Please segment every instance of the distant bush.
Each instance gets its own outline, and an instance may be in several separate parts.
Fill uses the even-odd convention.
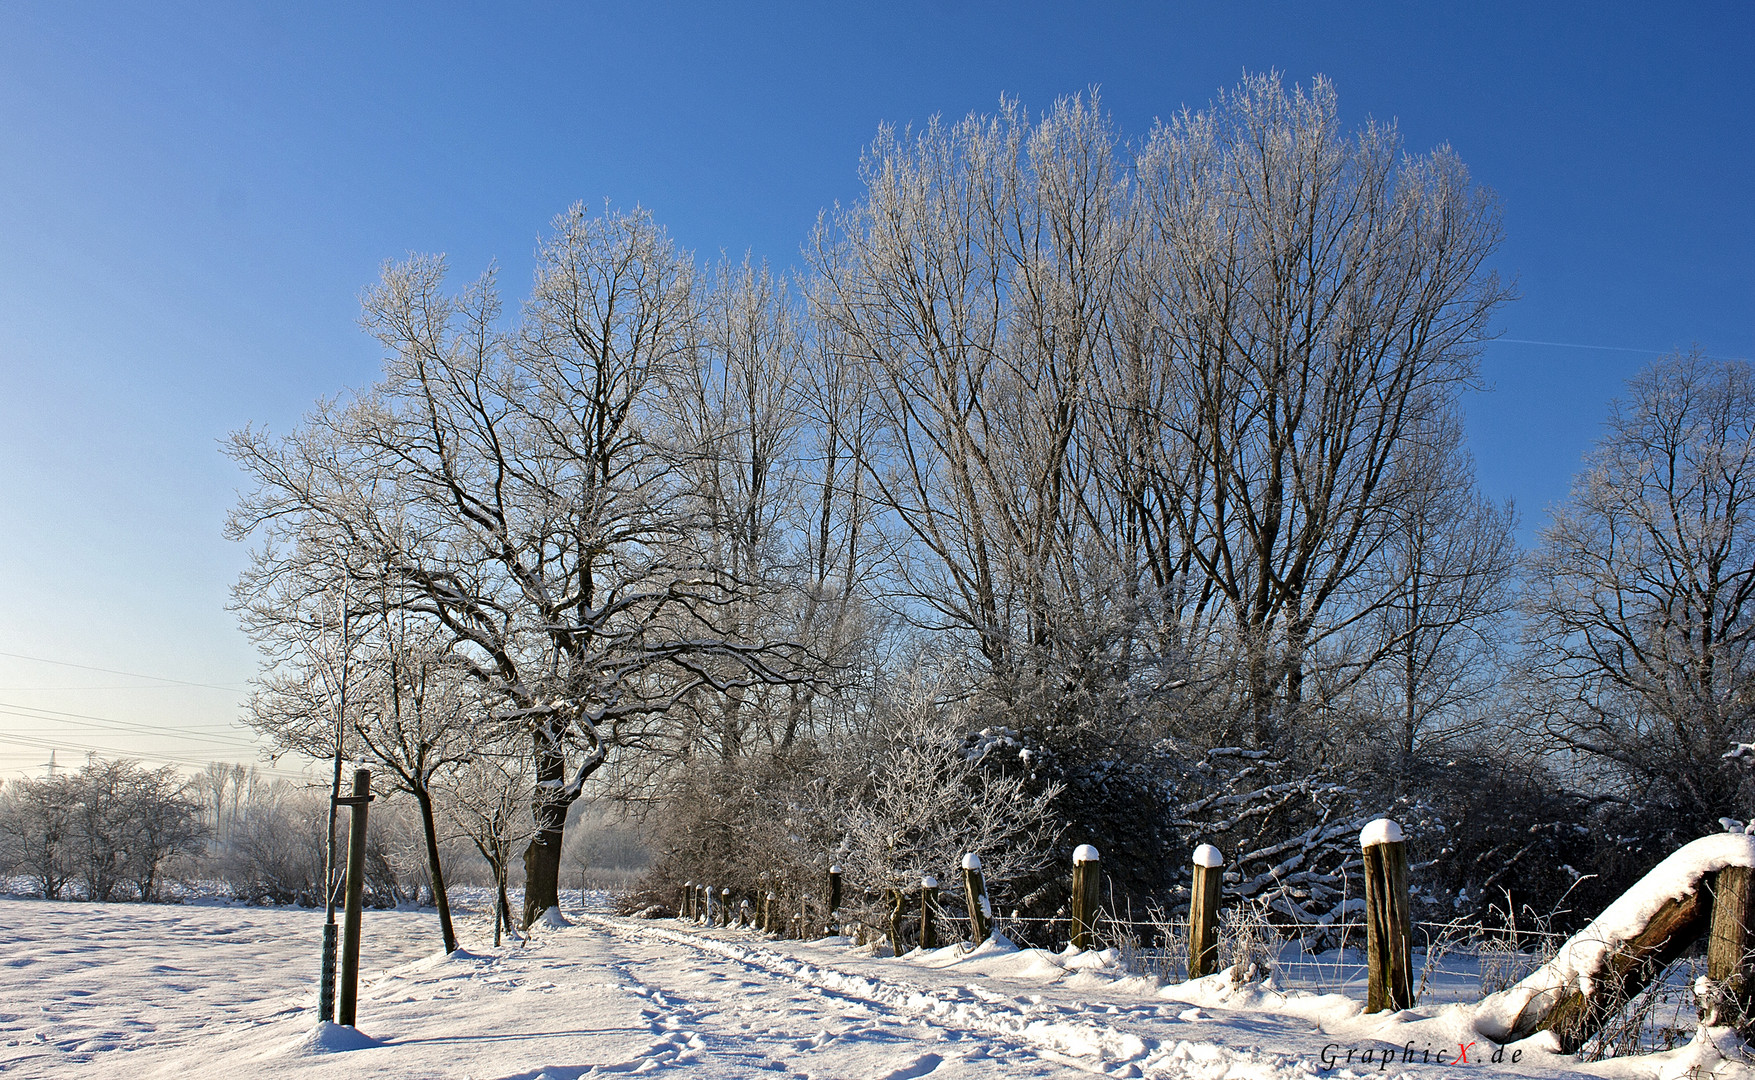
[[[200,805],[188,796],[188,786],[171,767],[147,771],[137,761],[93,761],[74,774],[15,781],[0,796],[0,867],[22,871],[44,898],[61,898],[76,881],[87,899],[109,902],[125,889],[141,900],[156,900],[166,865],[177,857],[201,850],[207,836]]]

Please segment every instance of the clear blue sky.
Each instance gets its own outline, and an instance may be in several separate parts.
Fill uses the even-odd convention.
[[[1714,355],[1751,357],[1755,344],[1755,4],[764,4],[245,5],[8,3],[0,5],[0,679],[0,777],[36,770],[52,742],[77,763],[87,747],[189,761],[252,756],[231,720],[255,658],[222,606],[244,556],[219,533],[239,480],[216,448],[225,433],[250,421],[285,430],[315,398],[372,381],[378,356],[356,326],[357,296],[386,258],[442,250],[468,276],[497,259],[510,297],[521,293],[537,233],[572,200],[648,206],[685,247],[793,262],[819,208],[858,197],[857,159],[879,124],[991,109],[1003,92],[1035,108],[1096,85],[1120,128],[1132,134],[1185,105],[1199,108],[1248,69],[1332,77],[1349,120],[1394,118],[1413,151],[1447,141],[1504,202],[1507,239],[1496,266],[1520,286],[1483,368],[1494,389],[1469,401],[1469,432],[1487,493],[1517,499],[1528,537],[1565,488],[1622,381],[1657,352],[1697,343]],[[200,687],[64,666],[70,663],[212,685]],[[114,722],[175,730],[181,737],[121,734]]]

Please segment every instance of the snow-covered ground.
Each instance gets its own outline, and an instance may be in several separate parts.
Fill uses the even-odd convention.
[[[1124,1076],[1289,1079],[1306,1076],[1456,1076],[1472,1071],[1506,1076],[1755,1077],[1750,1069],[1699,1044],[1666,1054],[1586,1065],[1546,1052],[1534,1038],[1491,1060],[1495,1046],[1474,1032],[1472,1006],[1458,1005],[1366,1017],[1355,997],[1232,987],[1224,976],[1176,986],[1124,975],[1110,953],[1066,955],[986,946],[967,956],[956,948],[896,958],[869,955],[838,938],[809,943],[768,941],[746,931],[610,917],[568,895],[570,926],[539,926],[527,943],[492,948],[485,902],[459,919],[465,950],[448,958],[439,953],[432,911],[366,913],[358,1032],[316,1026],[314,987],[321,912],[212,904],[152,905],[0,900],[0,1072],[9,1077],[420,1077],[572,1080],[582,1076],[665,1073],[704,1077],[908,1078]],[[1468,1064],[1453,1063],[1460,1044],[1467,1047]]]

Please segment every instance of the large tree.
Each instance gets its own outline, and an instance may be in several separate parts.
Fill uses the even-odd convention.
[[[1710,360],[1696,353],[1666,357],[1631,380],[1565,503],[1556,508],[1532,561],[1524,600],[1537,670],[1553,693],[1544,713],[1552,736],[1608,770],[1619,782],[1603,785],[1604,796],[1668,812],[1683,832],[1711,828],[1719,815],[1745,816],[1742,766],[1721,757],[1736,743],[1755,739],[1755,459],[1755,372],[1747,362]]]
[[[1142,312],[1150,328],[1132,336],[1152,350],[1122,367],[1131,416],[1145,428],[1134,441],[1144,462],[1137,526],[1150,538],[1151,582],[1185,607],[1176,621],[1218,626],[1246,675],[1247,721],[1229,736],[1265,746],[1292,733],[1306,700],[1306,681],[1324,648],[1345,652],[1356,676],[1382,659],[1340,641],[1401,591],[1378,567],[1395,537],[1416,471],[1398,467],[1410,454],[1430,454],[1452,400],[1473,379],[1475,354],[1506,291],[1485,265],[1500,239],[1497,204],[1447,147],[1421,156],[1407,155],[1393,127],[1372,123],[1352,133],[1342,128],[1334,87],[1319,77],[1308,90],[1287,91],[1276,75],[1257,75],[1201,113],[1185,112],[1151,132],[1139,155]]]
[[[267,560],[295,557],[291,537],[316,530],[335,549],[364,551],[356,562],[376,576],[365,591],[391,607],[431,618],[451,636],[450,650],[481,685],[494,722],[522,729],[533,744],[535,834],[526,850],[525,924],[557,903],[562,832],[568,808],[615,747],[650,748],[663,742],[662,722],[697,688],[784,680],[794,649],[786,642],[727,638],[713,617],[728,600],[726,571],[703,553],[659,420],[696,350],[691,264],[644,212],[591,215],[577,205],[559,218],[540,248],[533,290],[514,329],[505,330],[492,274],[456,294],[445,291],[443,259],[419,257],[389,267],[364,299],[364,323],[386,349],[385,375],[371,390],[343,403],[319,407],[289,439],[246,430],[233,439],[233,454],[257,484],[233,515],[235,533],[264,532]]]

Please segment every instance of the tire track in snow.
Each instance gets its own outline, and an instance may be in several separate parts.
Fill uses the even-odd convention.
[[[733,961],[761,975],[835,996],[904,1012],[934,1025],[962,1033],[995,1036],[1018,1043],[1047,1062],[1109,1076],[1272,1077],[1277,1080],[1317,1075],[1308,1059],[1238,1050],[1207,1043],[1139,1035],[1090,1018],[1086,1011],[1012,998],[973,987],[924,987],[902,979],[852,973],[773,950],[714,937],[588,915],[587,920],[624,937],[667,942]],[[891,1074],[897,1080],[926,1074],[904,1069]]]

